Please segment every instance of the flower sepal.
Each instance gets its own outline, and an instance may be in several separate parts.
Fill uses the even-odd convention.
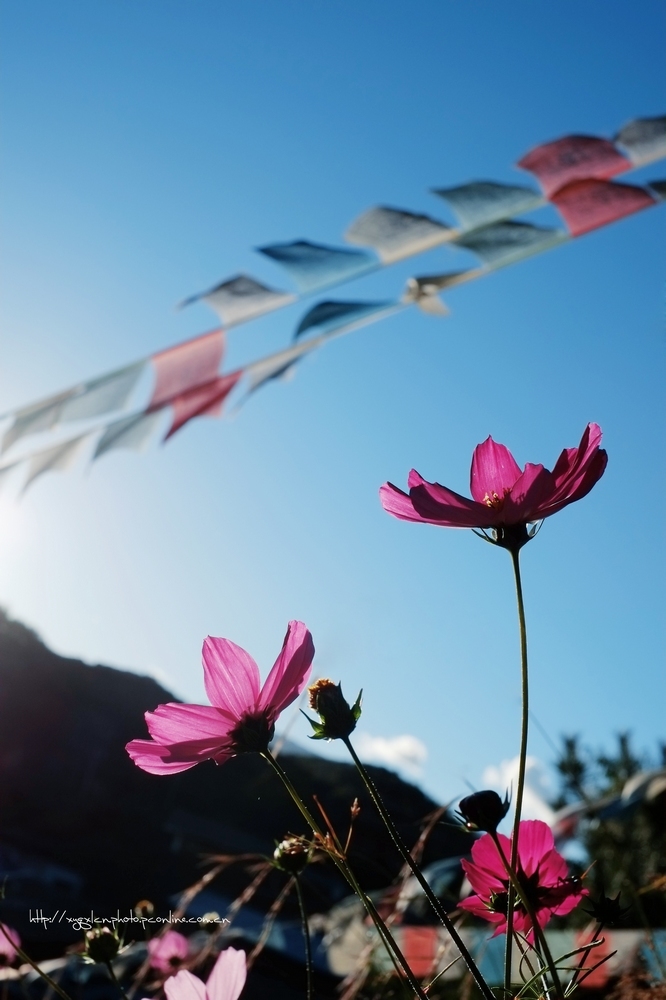
[[[620,893],[615,897],[608,897],[603,892],[597,900],[589,900],[590,904],[590,908],[584,911],[594,918],[599,924],[613,926],[617,925],[631,911],[631,906],[623,907],[620,902]]]
[[[524,523],[503,525],[491,529],[492,535],[491,539],[492,543],[511,552],[517,552],[534,537],[535,532],[530,533],[528,529],[528,525]]]

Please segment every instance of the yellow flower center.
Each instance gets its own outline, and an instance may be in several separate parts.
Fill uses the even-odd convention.
[[[505,488],[501,497],[497,492],[493,491],[492,493],[486,493],[483,499],[483,503],[487,506],[496,510],[501,510],[504,505],[505,498],[510,492],[510,488]]]

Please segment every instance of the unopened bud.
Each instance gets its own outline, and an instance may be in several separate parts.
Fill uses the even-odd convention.
[[[134,907],[134,913],[138,918],[145,919],[152,917],[155,910],[154,904],[150,901],[142,898]]]
[[[85,959],[91,963],[108,963],[116,957],[121,947],[117,932],[106,926],[88,930],[85,935]]]
[[[361,691],[353,707],[348,704],[342,693],[341,684],[334,684],[331,680],[323,678],[319,680],[309,688],[310,706],[320,715],[320,723],[306,717],[314,729],[311,739],[346,739],[353,731],[361,714]]]
[[[312,854],[312,846],[298,837],[289,836],[276,846],[273,857],[276,867],[289,874],[294,875],[300,874],[311,860]]]
[[[203,929],[210,934],[215,933],[222,920],[219,914],[215,911],[211,911],[204,914],[201,918],[200,923]]]
[[[482,790],[464,798],[460,801],[458,811],[468,829],[472,831],[483,831],[495,833],[499,824],[507,813],[510,805],[508,795],[502,800],[494,790]]]

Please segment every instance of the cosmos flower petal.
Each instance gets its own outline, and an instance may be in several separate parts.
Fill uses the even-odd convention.
[[[540,881],[545,885],[556,885],[564,880],[568,878],[568,868],[565,859],[558,853],[555,848],[543,856],[539,864],[539,875]]]
[[[565,450],[560,457],[553,472],[554,479],[556,484],[556,493],[558,497],[567,496],[571,494],[578,484],[586,475],[589,469],[600,453],[606,453],[597,446],[601,435],[593,437],[596,443],[594,448],[589,447]],[[561,462],[566,455],[567,463]],[[565,463],[567,468],[561,468]]]
[[[488,527],[497,522],[497,512],[491,507],[468,499],[436,483],[424,483],[410,489],[410,496],[414,509],[422,518],[441,525],[455,527]]]
[[[520,865],[527,876],[532,876],[538,869],[540,872],[540,864],[544,857],[554,850],[554,838],[550,827],[542,821],[536,820],[525,820],[520,823],[518,846],[518,854]]]
[[[188,760],[172,754],[172,748],[161,746],[150,740],[133,740],[125,746],[130,757],[138,767],[152,774],[166,774],[184,771],[196,765],[202,758],[197,754],[192,754]]]
[[[258,666],[252,657],[243,649],[228,639],[208,636],[204,641],[202,655],[206,693],[213,706],[225,710],[238,720],[244,713],[254,711],[259,696],[260,678]]]
[[[189,943],[186,937],[173,929],[169,929],[164,933],[147,941],[147,948],[151,966],[159,971],[167,973],[175,971],[175,963],[182,963],[189,956]]]
[[[487,902],[477,895],[471,895],[458,903],[459,908],[472,913],[475,915],[494,923],[501,923],[506,921],[506,916],[488,909]]]
[[[237,1000],[244,986],[246,979],[246,956],[244,951],[230,947],[220,953],[206,984],[206,1000]]]
[[[484,505],[479,505],[437,484],[428,483],[413,469],[409,477],[410,492],[409,496],[389,482],[380,487],[380,500],[385,510],[399,519],[416,522],[455,527],[473,527],[490,526],[495,520],[495,512]]]
[[[501,879],[508,878],[501,858],[492,837],[484,836],[474,842],[471,851],[473,861],[475,865]],[[511,852],[511,840],[502,834],[497,834],[498,841],[506,858],[510,858]]]
[[[307,682],[314,651],[311,635],[303,623],[290,621],[281,651],[261,693],[258,666],[246,651],[229,640],[208,636],[203,645],[204,681],[214,707],[171,703],[159,706],[155,711],[146,713],[146,720],[152,740],[134,740],[125,747],[133,761],[144,770],[156,774],[178,773],[210,758],[219,765],[240,753],[265,753],[274,733],[274,725],[281,710],[296,698]]]
[[[3,956],[7,964],[11,964],[17,956],[17,950],[21,945],[21,940],[18,931],[1,922],[0,941],[0,956]]]
[[[602,436],[601,428],[596,424],[592,423],[587,425],[578,448],[564,449],[553,468],[553,475],[557,487],[566,486],[567,481],[578,474],[579,470],[587,466],[599,449]]]
[[[554,492],[554,483],[552,474],[541,465],[528,463],[510,493],[505,498],[502,514],[505,523],[511,524],[536,520],[540,517],[540,511],[552,497]]]
[[[203,982],[187,970],[182,970],[176,975],[168,978],[164,984],[164,990],[168,1000],[206,1000],[206,988]]]
[[[427,523],[427,519],[422,517],[415,510],[412,501],[408,495],[390,483],[386,483],[379,489],[380,501],[384,509],[395,517],[404,520]]]
[[[314,655],[314,646],[311,634],[305,625],[298,621],[290,621],[282,648],[262,689],[258,701],[258,708],[263,711],[269,710],[276,715],[295,700],[305,686],[308,680]]]
[[[473,499],[482,504],[486,497],[496,494],[501,498],[506,491],[510,490],[521,475],[521,470],[511,453],[504,445],[497,443],[489,436],[484,442],[476,447],[473,455],[470,479],[470,489]]]
[[[483,869],[472,863],[463,860],[461,864],[467,878],[475,892],[487,900],[491,894],[504,891],[505,885],[501,878]]]
[[[557,489],[566,481],[575,465],[579,452],[579,448],[565,448],[561,453],[552,471],[553,476]]]
[[[409,489],[417,486],[424,485],[428,485],[427,481],[420,475],[416,469],[411,469],[408,475],[408,480],[407,480]]]
[[[529,943],[533,943],[534,935],[533,927],[531,919],[527,913],[517,910],[514,916],[514,931],[524,935]],[[552,915],[546,910],[539,910],[536,915],[537,921],[542,928],[546,926]]]
[[[554,513],[571,503],[576,501],[586,496],[601,477],[606,469],[608,458],[606,451],[601,448],[576,478],[569,481],[557,490],[548,506],[548,514]]]
[[[586,889],[582,889],[576,892],[571,892],[553,905],[549,904],[549,908],[552,915],[562,916],[566,915],[574,909],[588,893]],[[548,902],[548,896],[545,901]]]
[[[156,711],[144,713],[150,735],[156,742],[166,746],[183,742],[202,740],[209,738],[213,741],[213,745],[226,735],[235,723],[221,714],[217,709],[207,706],[173,703],[157,706]]]
[[[545,518],[586,495],[605,472],[607,457],[605,451],[600,449],[601,431],[597,424],[588,424],[578,448],[565,449],[561,454],[552,473],[541,465],[527,464],[523,473],[508,449],[489,438],[475,449],[471,473],[471,490],[473,499],[468,499],[437,483],[428,483],[413,469],[409,476],[409,496],[390,483],[380,489],[381,503],[388,512],[400,519],[459,528],[497,528],[521,525]]]

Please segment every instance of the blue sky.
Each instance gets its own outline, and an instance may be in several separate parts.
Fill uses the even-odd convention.
[[[422,784],[438,798],[453,797],[517,750],[519,709],[517,629],[509,557],[466,533],[400,523],[383,514],[376,491],[387,478],[403,485],[410,467],[465,494],[472,449],[489,434],[511,447],[519,462],[553,463],[562,447],[575,445],[589,420],[602,424],[610,459],[607,474],[589,497],[550,519],[523,555],[535,715],[551,738],[575,731],[597,746],[626,728],[646,747],[663,734],[663,387],[663,207],[643,213],[445,296],[452,315],[439,321],[411,310],[335,342],[302,364],[293,382],[268,385],[231,421],[196,420],[165,446],[143,455],[114,452],[83,473],[43,477],[17,506],[5,500],[0,538],[0,602],[64,654],[154,674],[183,698],[202,700],[200,645],[206,633],[228,636],[252,651],[265,673],[277,653],[288,618],[302,618],[315,634],[318,672],[341,680],[348,695],[365,688],[365,736],[416,735],[428,748]],[[512,166],[531,146],[575,131],[610,136],[629,120],[664,113],[662,50],[665,8],[657,2],[587,4],[376,2],[219,4],[202,0],[116,0],[109,2],[14,0],[4,5],[2,31],[2,358],[0,410],[5,411],[211,328],[216,319],[203,304],[178,313],[176,301],[240,270],[287,288],[279,269],[250,248],[297,237],[339,244],[348,222],[373,204],[390,204],[453,221],[429,189],[481,178],[530,181]],[[334,291],[338,298],[396,298],[408,276],[452,269],[462,260],[444,247]],[[286,345],[308,302],[229,332],[229,362],[239,363]],[[530,751],[548,761],[552,749],[535,728]],[[666,176],[664,163],[633,174],[637,180]],[[546,209],[534,221],[555,221]]]

